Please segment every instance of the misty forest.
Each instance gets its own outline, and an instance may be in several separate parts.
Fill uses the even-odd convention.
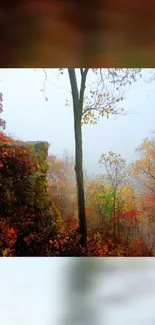
[[[155,256],[155,129],[150,128],[138,146],[134,146],[135,158],[128,163],[122,153],[120,144],[120,151],[114,152],[109,144],[103,127],[102,139],[96,140],[107,144],[108,150],[96,158],[100,170],[94,175],[90,175],[87,170],[87,165],[83,163],[84,148],[83,129],[89,124],[93,135],[93,129],[103,118],[106,124],[109,119],[119,120],[119,118],[127,119],[129,115],[136,116],[134,108],[128,111],[124,103],[130,92],[141,80],[148,86],[154,85],[155,69],[150,69],[145,79],[145,69],[116,69],[112,68],[106,69],[70,68],[66,69],[39,69],[42,75],[42,87],[38,93],[42,100],[51,104],[51,112],[57,108],[46,95],[47,86],[52,91],[52,87],[57,87],[60,79],[65,77],[69,84],[70,97],[66,97],[65,110],[70,112],[73,116],[73,136],[75,147],[74,155],[64,150],[59,156],[52,152],[52,147],[48,141],[39,141],[33,137],[29,142],[18,135],[16,130],[11,130],[11,136],[7,129],[7,119],[5,119],[5,99],[8,93],[3,94],[2,88],[0,95],[0,244],[0,256],[122,256]],[[59,138],[59,126],[55,132],[55,138]],[[55,82],[51,81],[51,75],[56,75]],[[10,117],[14,114],[12,106],[10,108]],[[25,127],[29,133],[29,125],[25,124]],[[46,108],[41,115],[47,115]],[[34,76],[39,71],[33,69]],[[145,107],[149,115],[149,107]],[[30,106],[32,111],[35,103]],[[94,149],[92,145],[92,158]],[[137,134],[139,126],[137,123]],[[115,134],[112,139],[115,141]],[[31,115],[29,123],[31,124]]]

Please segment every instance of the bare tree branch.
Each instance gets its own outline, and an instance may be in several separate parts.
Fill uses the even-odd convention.
[[[136,165],[136,169],[137,168],[143,171],[146,175],[150,175],[151,179],[152,177],[154,181],[155,180],[155,176],[149,171],[144,169],[143,168]]]

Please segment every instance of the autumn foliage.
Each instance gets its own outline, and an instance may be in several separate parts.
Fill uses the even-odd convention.
[[[74,169],[74,158],[66,154],[59,158],[53,155],[47,155],[48,143],[35,143],[28,145],[21,141],[17,141],[4,133],[5,122],[1,119],[0,144],[0,256],[150,256],[154,255],[155,196],[155,146],[154,137],[145,139],[137,149],[139,157],[134,163],[128,166],[121,155],[111,152],[102,154],[99,161],[102,173],[98,176],[85,179],[86,214],[88,230],[88,239],[85,247],[80,246],[80,236],[78,226],[78,218],[76,188]],[[136,187],[132,184],[136,181]]]
[[[85,181],[86,203],[86,212],[88,228],[88,239],[86,247],[81,247],[79,243],[78,220],[76,194],[76,190],[72,183],[66,178],[57,179],[57,181],[53,180],[53,184],[55,191],[54,201],[58,204],[62,214],[61,223],[58,237],[53,240],[50,240],[47,246],[49,256],[151,256],[152,252],[151,248],[148,244],[147,240],[142,233],[142,221],[143,207],[135,191],[130,183],[128,178],[131,173],[130,167],[128,171],[125,162],[120,155],[116,155],[110,152],[110,155],[107,155],[105,161],[108,162],[112,172],[113,178],[110,178],[110,168],[107,174],[108,182],[105,181],[105,177],[96,177],[96,179]],[[63,162],[62,160],[55,162],[49,156],[48,160],[53,161],[51,172],[59,175],[59,165],[62,169]],[[67,201],[67,196],[69,192],[69,184],[72,189],[69,196],[73,200]],[[117,173],[120,165],[120,172],[115,174],[114,171],[117,165]],[[65,212],[65,202],[68,209],[67,211],[68,219]],[[52,182],[50,182],[50,187],[52,190]]]
[[[148,172],[148,166],[146,160],[147,153],[152,157],[154,153],[146,141],[142,145],[143,152],[141,159],[136,161],[134,165],[128,169],[122,157],[113,153],[101,156],[102,161],[107,168],[106,173],[95,178],[85,180],[86,204],[86,212],[88,228],[88,239],[86,247],[81,247],[79,243],[78,219],[76,193],[76,187],[74,175],[74,166],[72,157],[67,159],[63,157],[61,159],[51,155],[47,156],[48,168],[46,174],[48,182],[48,194],[50,199],[46,201],[48,208],[40,208],[26,202],[23,190],[25,179],[33,173],[37,172],[37,166],[36,159],[32,154],[31,149],[21,145],[10,137],[6,136],[1,130],[0,137],[0,198],[1,202],[0,211],[0,246],[1,256],[150,256],[154,253],[148,239],[147,232],[151,231],[155,213],[154,201],[154,194],[147,191],[148,187],[154,190],[153,175],[154,169],[149,166],[149,173],[152,173],[152,178],[145,177],[144,192],[139,197],[127,177],[133,173],[132,177],[138,177],[139,181],[143,182],[139,174],[141,171],[138,166],[144,169]],[[143,234],[143,229],[150,220],[150,228]],[[114,172],[117,166],[117,173]]]

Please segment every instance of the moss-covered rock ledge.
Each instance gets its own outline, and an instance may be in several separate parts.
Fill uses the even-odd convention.
[[[29,142],[15,141],[10,138],[5,138],[7,141],[0,142],[0,256],[42,256],[42,253],[48,256],[48,249],[46,250],[46,246],[49,240],[55,238],[57,234],[60,214],[59,212],[50,198],[48,184],[46,178],[46,173],[48,169],[48,164],[46,160],[48,153],[49,143],[40,141],[34,142]]]
[[[48,168],[48,164],[46,161],[49,146],[48,142],[36,141],[38,142],[15,142],[9,143],[0,143],[0,169],[1,187],[3,191],[3,195],[5,199],[9,198],[9,203],[11,199],[13,204],[16,200],[16,203],[30,205],[42,210],[47,209],[50,203],[48,192],[48,187],[46,179],[46,173]]]

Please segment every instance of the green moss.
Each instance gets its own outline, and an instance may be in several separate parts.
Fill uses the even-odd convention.
[[[37,141],[39,142],[28,142],[24,143],[29,147],[32,148],[35,153],[35,155],[39,164],[43,162],[43,161],[47,159],[46,158],[48,153],[49,146],[48,142],[43,142]]]
[[[49,145],[47,142],[41,142],[34,142],[12,143],[11,144],[5,143],[0,143],[0,151],[6,147],[13,148],[16,146],[20,147],[23,149],[30,149],[30,159],[35,160],[36,167],[36,171],[33,173],[25,177],[21,182],[16,179],[13,179],[13,175],[11,175],[11,180],[9,177],[9,175],[7,175],[7,185],[9,189],[9,184],[14,183],[15,184],[12,189],[16,197],[17,201],[34,206],[42,210],[47,208],[50,204],[50,201],[48,193],[48,185],[46,179],[46,173],[48,169],[48,164],[46,161]],[[12,158],[14,159],[13,165],[15,165],[16,157]],[[7,160],[10,157],[6,157]],[[10,182],[8,182],[9,178]],[[7,173],[7,169],[6,172]],[[16,174],[15,177],[16,178]]]
[[[46,176],[45,174],[40,172],[37,172],[33,174],[28,176],[27,179],[25,179],[24,189],[25,199],[29,204],[34,206],[42,210],[48,207],[50,203],[49,201],[48,190],[48,186],[46,180]]]

